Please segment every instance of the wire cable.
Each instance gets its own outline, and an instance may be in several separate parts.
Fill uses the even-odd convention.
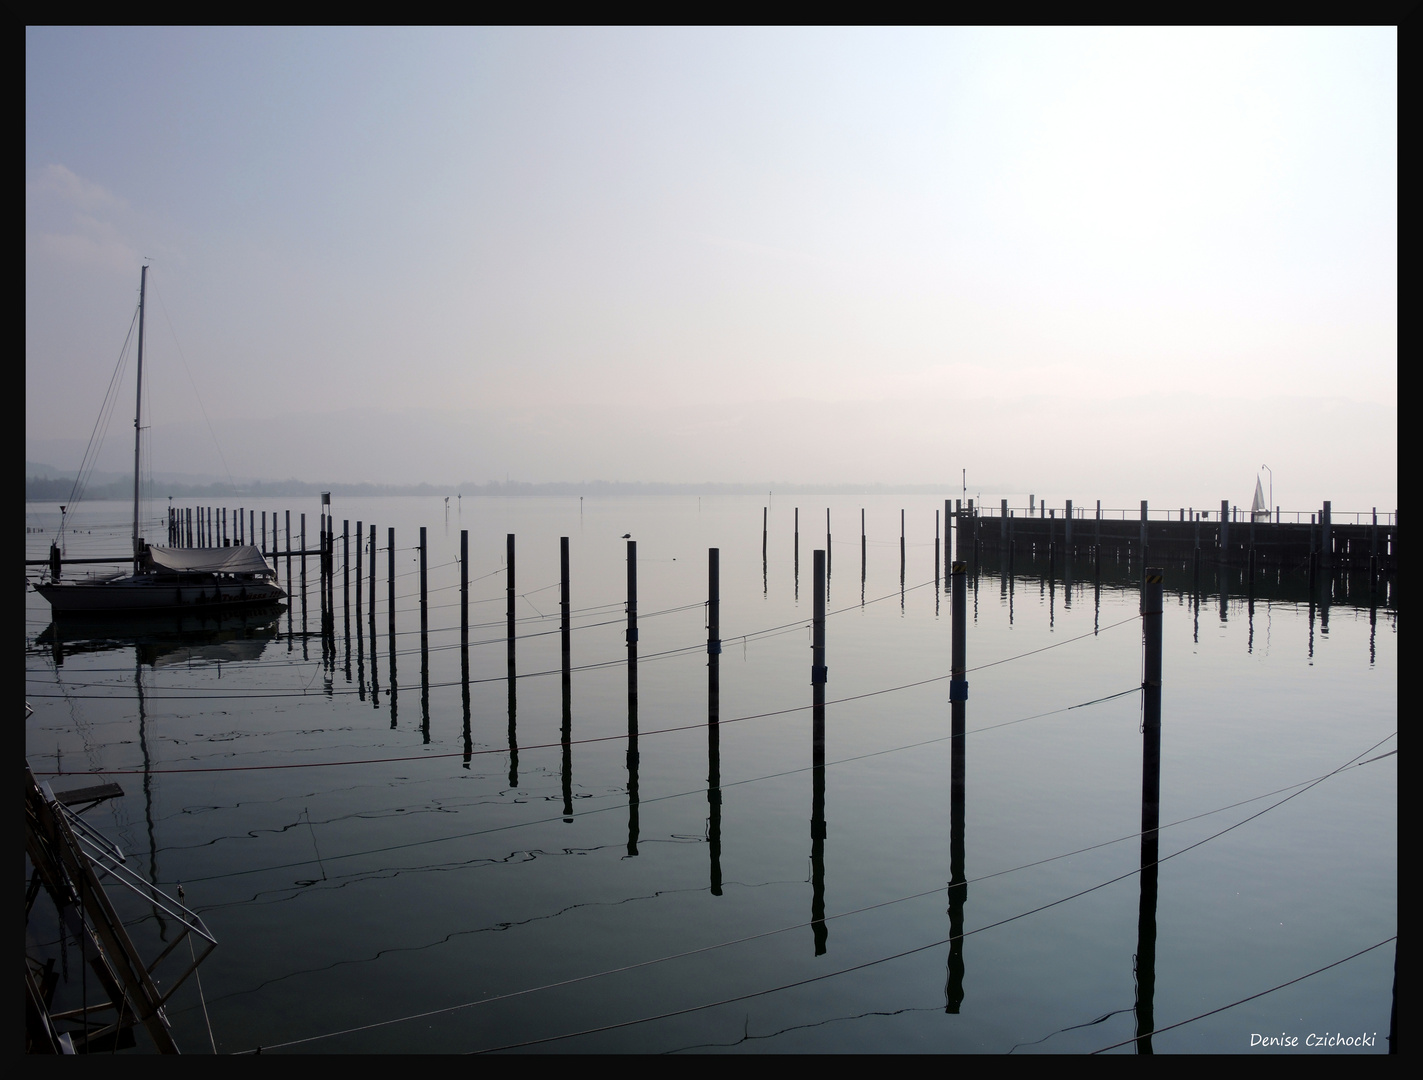
[[[1158,1028],[1152,1031],[1090,1052],[1096,1054],[1137,1042],[1141,1040],[1227,1010],[1274,992],[1341,965],[1398,939],[1396,934],[1341,959],[1268,989],[1173,1024]]]

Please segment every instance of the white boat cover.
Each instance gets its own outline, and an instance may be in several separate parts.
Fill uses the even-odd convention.
[[[1259,477],[1257,475],[1257,481],[1251,509],[1253,521],[1269,520],[1270,514]]]
[[[272,571],[256,545],[216,548],[178,548],[150,546],[147,550],[152,565],[175,572],[194,573],[268,574]]]

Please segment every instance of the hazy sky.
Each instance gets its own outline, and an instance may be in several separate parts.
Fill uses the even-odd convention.
[[[155,470],[340,481],[577,480],[936,482],[969,478],[1004,494],[1247,504],[1263,461],[1285,509],[1397,503],[1397,35],[1395,30],[278,30],[62,29],[26,30],[26,456],[61,467],[77,465],[131,322],[142,260],[152,260],[145,360]],[[106,468],[131,462],[132,360],[107,443]]]

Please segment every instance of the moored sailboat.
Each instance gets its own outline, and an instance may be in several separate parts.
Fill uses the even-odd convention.
[[[141,435],[142,371],[147,266],[142,268],[138,317],[137,398],[134,426],[133,572],[66,583],[57,581],[60,563],[57,546],[50,551],[54,579],[35,588],[50,603],[53,614],[81,613],[91,615],[240,607],[272,604],[285,598],[287,593],[275,583],[276,572],[256,546],[187,549],[149,546],[141,537],[139,487]]]

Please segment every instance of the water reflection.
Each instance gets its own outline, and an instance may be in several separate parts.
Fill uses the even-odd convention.
[[[268,644],[280,636],[279,619],[288,606],[281,604],[215,616],[159,614],[112,619],[62,619],[51,623],[36,639],[36,644],[50,651],[57,667],[62,665],[66,655],[106,652],[134,647],[139,665],[158,668],[197,663],[240,663],[258,660]]]
[[[825,686],[827,675],[825,652],[825,553],[817,549],[814,553],[813,578],[814,591],[812,665],[812,692],[813,714],[812,749],[811,874],[811,924],[815,956],[823,955],[827,950],[828,930],[825,923],[825,843],[827,832],[825,816]]]
[[[628,737],[626,758],[628,803],[628,826],[627,855],[632,858],[638,855],[639,810],[638,768],[639,764],[638,735],[638,675],[637,572],[636,541],[629,539],[627,543],[627,678],[628,716],[627,725]]]
[[[710,548],[708,555],[709,576],[707,617],[708,687],[708,798],[709,816],[707,832],[710,866],[710,893],[715,896],[722,896],[721,839],[721,807],[719,721],[719,673],[721,648],[720,631],[720,552],[718,548]]]

